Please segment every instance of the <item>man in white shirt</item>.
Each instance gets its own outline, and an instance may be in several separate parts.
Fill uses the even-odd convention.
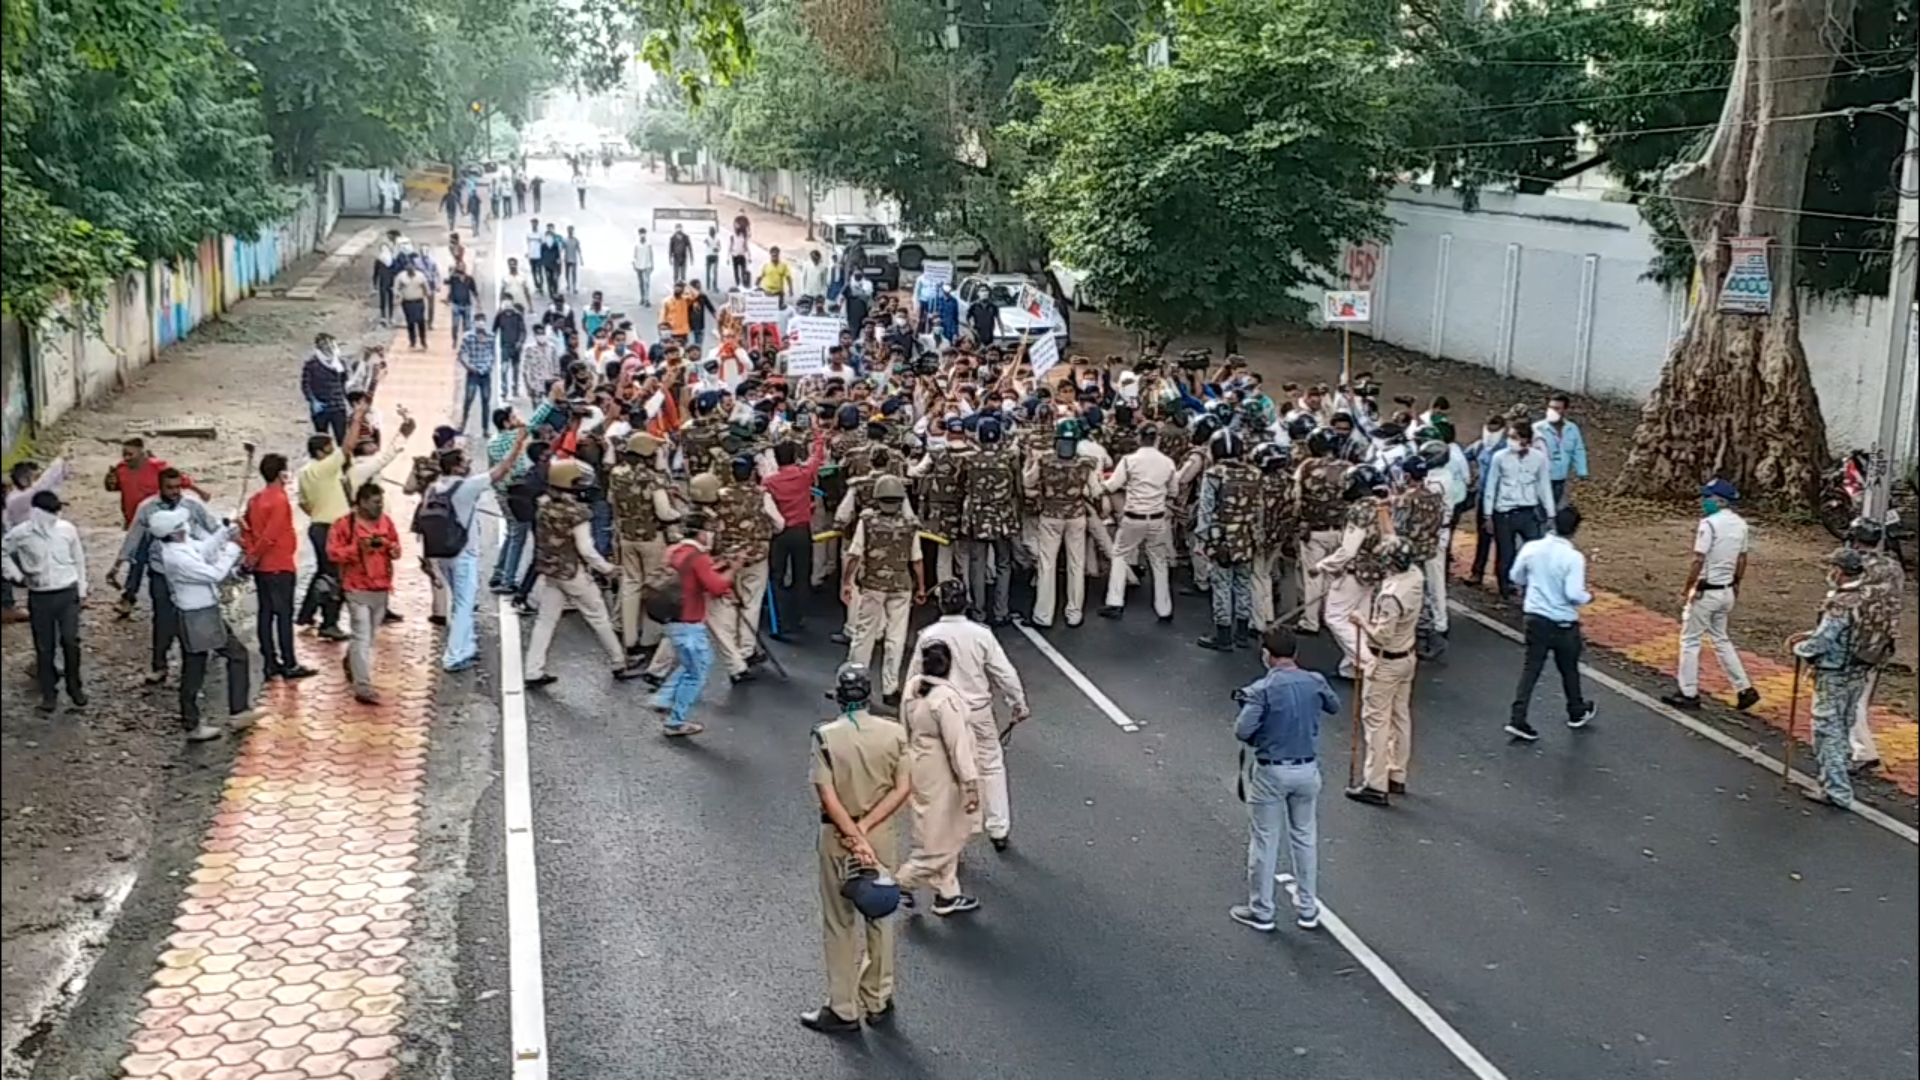
[[[503,303],[518,303],[523,310],[532,310],[532,300],[534,293],[534,286],[531,278],[521,267],[519,260],[510,256],[507,260],[507,272],[500,286],[500,292]]]
[[[80,611],[87,592],[86,564],[80,537],[74,525],[59,516],[63,505],[56,491],[42,489],[31,496],[27,522],[8,530],[0,544],[0,570],[11,583],[24,585],[28,593],[27,608],[35,656],[35,676],[40,695],[39,711],[51,714],[57,707],[57,687],[63,675],[69,701],[77,708],[85,707],[88,700],[81,682]]]
[[[639,228],[637,240],[632,251],[631,262],[632,268],[636,274],[639,294],[639,302],[642,307],[651,307],[650,290],[651,276],[655,267],[655,257],[645,229]]]
[[[155,512],[149,520],[149,529],[160,542],[156,548],[178,612],[183,661],[179,702],[188,742],[203,742],[221,737],[225,732],[204,722],[198,703],[212,655],[219,654],[226,662],[229,729],[238,732],[253,724],[261,711],[250,707],[250,656],[244,644],[227,625],[220,607],[219,589],[236,568],[241,556],[236,525],[225,525],[198,541],[189,536],[190,513],[182,508]]]
[[[797,265],[794,290],[796,300],[811,298],[813,305],[817,310],[824,311],[829,283],[830,267],[825,263],[819,250],[814,248],[809,254],[808,259]]]
[[[530,220],[529,231],[523,242],[526,260],[529,266],[538,266],[544,254],[545,232],[538,217]]]
[[[1745,572],[1750,540],[1748,523],[1729,506],[1737,499],[1737,490],[1726,480],[1715,479],[1701,490],[1703,516],[1696,528],[1691,566],[1684,592],[1676,691],[1663,696],[1662,702],[1690,712],[1700,709],[1699,666],[1703,638],[1710,642],[1722,669],[1737,693],[1736,707],[1745,711],[1760,699],[1729,636],[1728,623]]]
[[[1170,502],[1178,470],[1173,461],[1157,448],[1158,430],[1150,426],[1140,430],[1140,448],[1123,457],[1102,486],[1106,493],[1124,492],[1124,506],[1109,570],[1106,602],[1098,614],[1108,618],[1119,618],[1123,612],[1129,564],[1144,547],[1150,565],[1156,614],[1161,621],[1170,621],[1173,613],[1168,571],[1174,552],[1169,520]]]
[[[1027,720],[1030,713],[1021,680],[991,628],[968,619],[964,613],[972,601],[966,584],[954,578],[939,583],[936,596],[942,617],[921,631],[914,645],[905,682],[909,684],[920,674],[922,652],[928,644],[938,641],[947,645],[953,661],[947,680],[958,691],[968,711],[967,721],[973,736],[982,802],[984,830],[997,851],[1007,850],[1011,825],[1010,799],[1004,765],[1003,746],[993,707],[996,691],[1007,702],[1013,727]]]
[[[706,292],[717,293],[719,289],[718,268],[723,244],[717,232],[717,226],[710,226],[708,234],[704,239],[705,269],[703,277]]]

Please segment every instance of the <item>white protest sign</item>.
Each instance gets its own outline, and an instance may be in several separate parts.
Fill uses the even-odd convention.
[[[1324,321],[1330,324],[1359,323],[1370,323],[1370,291],[1327,291],[1325,295],[1323,307]]]
[[[751,324],[777,323],[781,321],[781,310],[779,306],[779,297],[757,291],[744,294],[743,311],[743,318],[746,323]]]
[[[1044,291],[1030,285],[1023,288],[1020,304],[1023,309],[1033,318],[1051,326],[1058,324],[1058,311],[1052,296]]]
[[[1057,341],[1053,334],[1045,333],[1030,340],[1027,347],[1027,357],[1031,365],[1035,378],[1043,377],[1052,367],[1058,364],[1060,357]]]
[[[1728,238],[1729,271],[1722,284],[1717,309],[1724,312],[1748,314],[1767,314],[1771,311],[1773,291],[1769,257],[1770,237]]]
[[[825,351],[796,345],[783,354],[786,358],[785,371],[790,378],[799,378],[819,374],[825,371],[827,367]]]
[[[921,274],[921,280],[936,286],[947,284],[953,280],[955,272],[955,265],[950,261],[927,261],[923,263]]]
[[[789,373],[794,372],[794,361],[804,356],[814,358],[818,365],[814,370],[824,367],[826,350],[839,342],[840,333],[845,327],[845,321],[837,317],[809,316],[795,316],[790,320],[791,340],[789,350]]]

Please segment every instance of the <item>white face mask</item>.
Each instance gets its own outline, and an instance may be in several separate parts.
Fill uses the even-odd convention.
[[[1545,417],[1546,421],[1550,423],[1558,423],[1563,419],[1563,413],[1558,409],[1550,408],[1546,410]]]

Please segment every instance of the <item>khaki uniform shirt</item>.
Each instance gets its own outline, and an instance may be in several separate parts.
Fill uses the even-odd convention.
[[[851,817],[856,821],[872,810],[897,784],[907,769],[908,740],[905,728],[895,721],[859,709],[851,715],[842,714],[813,727],[810,779],[814,785],[830,785]]]
[[[1371,646],[1378,651],[1400,654],[1411,652],[1416,644],[1417,627],[1423,603],[1424,577],[1419,568],[1410,569],[1388,575],[1379,587],[1366,631]]]

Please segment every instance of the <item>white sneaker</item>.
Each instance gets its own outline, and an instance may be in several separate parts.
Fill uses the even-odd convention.
[[[213,741],[221,738],[226,734],[222,729],[203,723],[186,733],[186,738],[189,743],[199,743]]]
[[[266,712],[263,708],[255,707],[229,717],[229,729],[235,732],[241,732],[247,730],[264,717]]]
[[[1273,919],[1259,917],[1250,905],[1235,905],[1229,909],[1229,917],[1234,921],[1251,929],[1261,932],[1271,932],[1277,927]]]
[[[1321,921],[1320,911],[1317,907],[1310,915],[1296,915],[1296,924],[1300,929],[1311,930],[1319,928]]]

